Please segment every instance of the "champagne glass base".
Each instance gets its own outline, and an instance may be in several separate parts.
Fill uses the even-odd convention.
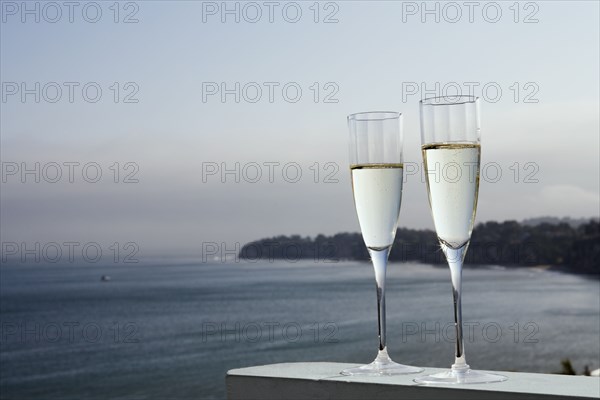
[[[409,374],[418,373],[425,370],[422,368],[399,364],[391,360],[386,349],[380,351],[376,359],[372,363],[358,367],[346,369],[340,372],[341,375],[352,376],[388,376]]]
[[[427,384],[431,385],[440,384],[455,384],[459,385],[464,384],[477,384],[501,382],[507,380],[507,377],[502,375],[489,373],[484,371],[476,371],[469,368],[462,369],[452,369],[439,373],[419,377],[414,379],[414,382],[421,384]]]

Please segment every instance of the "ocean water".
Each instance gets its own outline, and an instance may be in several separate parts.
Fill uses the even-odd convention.
[[[276,262],[260,264],[194,264],[139,266],[3,266],[0,270],[0,393],[2,398],[35,399],[167,399],[220,399],[225,397],[225,374],[228,369],[271,363],[300,361],[371,362],[377,351],[374,272],[369,264],[353,262],[323,263],[303,262],[293,263]],[[560,359],[570,358],[576,370],[600,368],[600,289],[599,280],[544,270],[471,267],[464,270],[463,316],[467,323],[465,342],[467,361],[473,368],[551,373],[560,370]],[[419,366],[448,367],[453,361],[453,333],[450,282],[448,269],[419,264],[390,264],[387,283],[388,347],[393,360]],[[109,274],[111,281],[101,282],[100,276]]]

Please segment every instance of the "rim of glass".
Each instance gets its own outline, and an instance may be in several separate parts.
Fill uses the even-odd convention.
[[[447,106],[474,103],[478,101],[479,97],[471,95],[450,95],[448,96],[442,96],[430,97],[420,100],[420,104],[426,106]]]
[[[393,119],[398,119],[402,115],[400,112],[388,111],[369,111],[365,112],[354,113],[347,116],[348,121],[379,121]]]

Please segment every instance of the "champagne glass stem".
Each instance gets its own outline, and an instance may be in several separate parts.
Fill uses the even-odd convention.
[[[457,249],[452,248],[442,244],[442,247],[447,258],[451,274],[455,327],[456,336],[455,355],[455,363],[451,366],[454,371],[467,370],[469,367],[466,362],[464,347],[462,319],[461,287],[462,285],[462,271],[464,255],[466,251],[467,244]]]
[[[385,285],[387,264],[389,253],[389,247],[381,250],[368,249],[369,250],[374,268],[376,282],[377,298],[378,324],[379,350],[381,352],[386,350],[386,321],[385,298]]]

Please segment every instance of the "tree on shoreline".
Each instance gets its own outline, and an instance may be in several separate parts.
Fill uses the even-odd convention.
[[[553,224],[544,222],[537,225],[521,224],[515,221],[479,223],[474,229],[465,264],[515,266],[562,266],[573,272],[600,275],[600,224],[596,219],[588,222],[577,226],[563,222]],[[240,258],[250,260],[282,259],[287,260],[312,259],[316,261],[339,260],[368,260],[369,256],[360,233],[340,233],[330,236],[318,235],[314,238],[298,236],[280,236],[251,242],[243,246],[240,252]],[[399,228],[390,255],[390,261],[413,261],[431,264],[445,264],[445,259],[440,249],[435,232],[428,230],[419,230]]]

